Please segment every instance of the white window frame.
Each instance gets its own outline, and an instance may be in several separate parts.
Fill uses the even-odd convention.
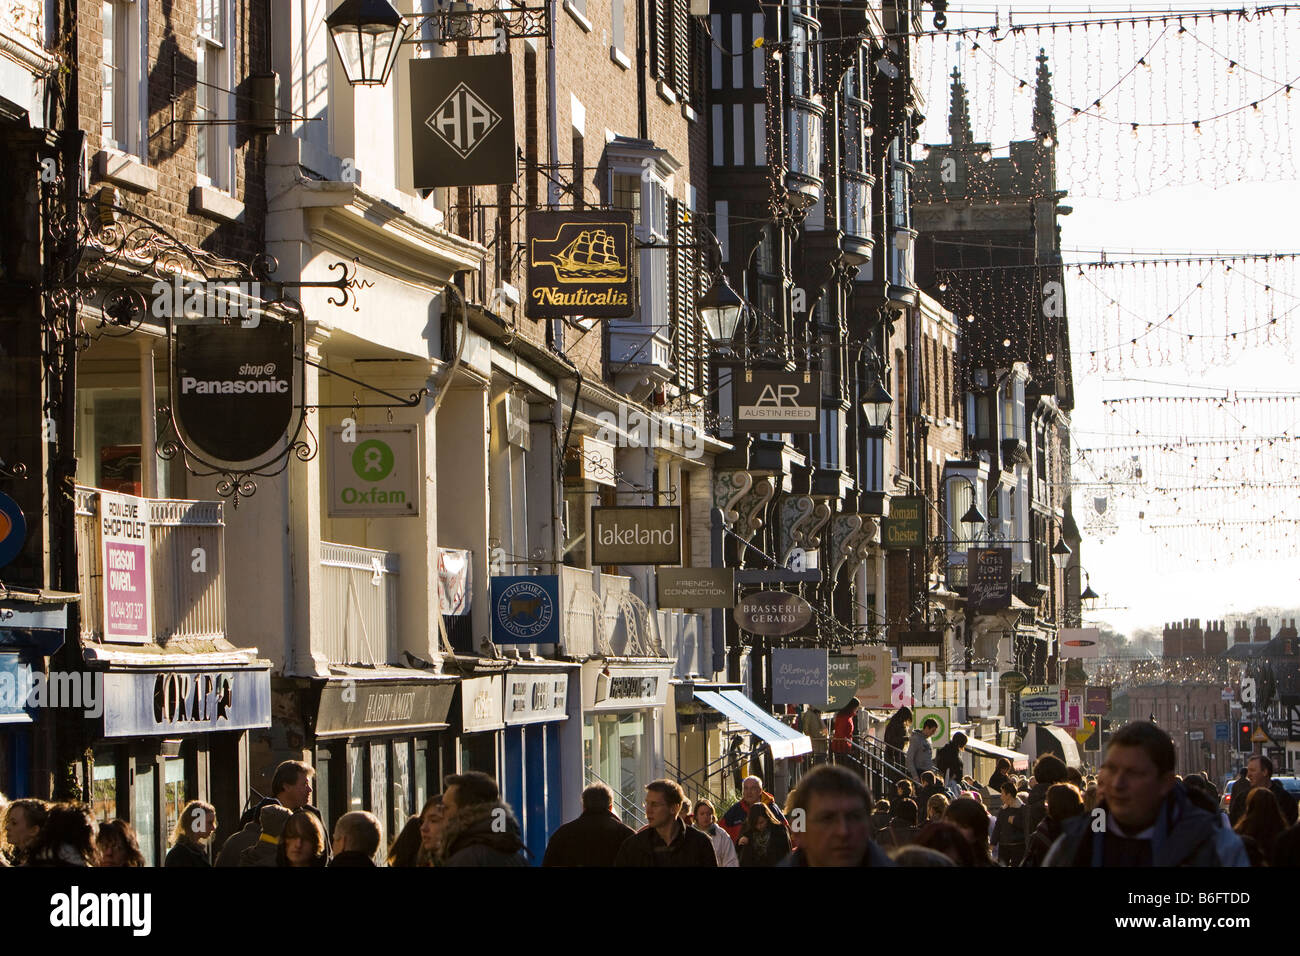
[[[110,124],[101,117],[101,142],[105,150],[132,155],[145,162],[147,156],[147,139],[144,128],[144,118],[147,114],[147,84],[145,74],[145,58],[147,27],[147,12],[144,7],[145,0],[105,0],[100,9],[111,4],[113,11],[113,38],[115,83],[113,116],[111,122],[111,134],[106,131]],[[102,59],[104,48],[101,44],[100,53]]]
[[[235,128],[231,122],[235,117],[231,52],[233,48],[231,0],[199,0],[200,7],[209,3],[217,15],[216,29],[205,33],[201,17],[196,17],[195,56],[196,68],[196,110],[201,97],[205,97],[207,117],[221,122],[216,125],[193,127],[196,147],[196,182],[230,193],[233,186],[233,157]],[[207,157],[206,173],[201,165],[198,150],[200,142],[205,145]]]

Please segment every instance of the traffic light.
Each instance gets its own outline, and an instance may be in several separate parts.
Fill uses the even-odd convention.
[[[1238,752],[1251,752],[1253,749],[1253,726],[1251,722],[1247,721],[1240,721],[1238,727]]]
[[[1084,727],[1090,731],[1089,736],[1084,740],[1083,747],[1084,752],[1099,752],[1101,748],[1101,716],[1089,714],[1084,717]]]

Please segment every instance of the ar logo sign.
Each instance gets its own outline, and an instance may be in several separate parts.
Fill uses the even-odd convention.
[[[755,403],[757,406],[768,405],[778,407],[791,406],[796,407],[800,406],[799,398],[800,390],[799,386],[791,384],[765,385]]]

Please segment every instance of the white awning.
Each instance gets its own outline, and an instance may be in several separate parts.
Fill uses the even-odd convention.
[[[969,737],[966,746],[966,750],[985,756],[995,758],[1005,758],[1012,762],[1012,770],[1029,770],[1029,759],[1028,755],[979,740],[973,737]]]
[[[810,738],[785,724],[772,715],[765,712],[741,692],[736,690],[712,691],[698,690],[694,694],[695,698],[744,727],[768,743],[774,759],[793,758],[812,751],[812,746]]]

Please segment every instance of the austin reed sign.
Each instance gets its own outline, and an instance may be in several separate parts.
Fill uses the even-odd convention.
[[[592,508],[591,518],[592,562],[598,565],[676,565],[681,563],[681,515],[679,506],[626,506]]]

